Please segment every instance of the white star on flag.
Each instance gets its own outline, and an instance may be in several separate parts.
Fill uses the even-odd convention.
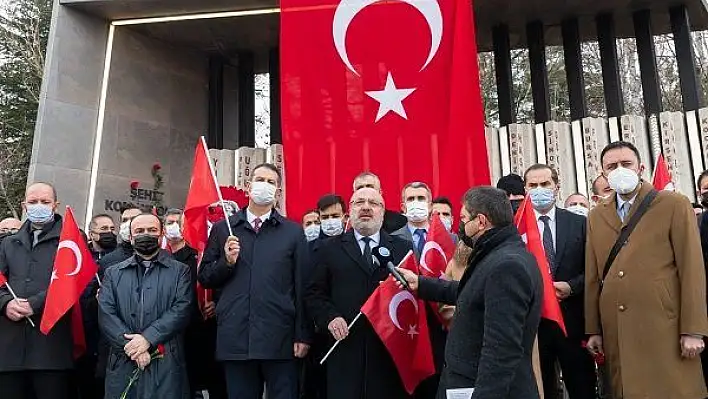
[[[416,325],[411,325],[410,327],[409,325],[409,330],[407,334],[412,339],[416,336],[414,335],[418,335],[419,333],[416,329]]]
[[[411,89],[398,89],[395,85],[394,81],[390,72],[389,71],[384,90],[376,91],[370,91],[364,92],[370,97],[379,102],[379,108],[376,118],[376,122],[391,111],[396,113],[407,120],[407,115],[402,103],[404,99],[405,99],[416,90],[415,88]]]
[[[55,280],[59,279],[58,278],[57,273],[56,275],[56,270],[53,270],[51,275],[51,279],[50,284]]]

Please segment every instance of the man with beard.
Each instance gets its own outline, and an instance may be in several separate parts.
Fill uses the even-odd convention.
[[[15,301],[5,285],[0,288],[0,393],[3,399],[69,399],[69,375],[73,365],[72,351],[73,344],[69,314],[61,318],[48,335],[42,334],[38,328],[44,308],[47,291],[52,273],[62,225],[62,218],[55,213],[58,205],[56,190],[52,185],[45,183],[34,183],[27,188],[22,207],[26,212],[28,220],[23,224],[18,233],[4,240],[0,246],[0,272],[5,276],[19,298]],[[28,321],[30,317],[38,327],[32,327]]]
[[[320,248],[313,280],[308,288],[305,301],[308,312],[318,326],[325,326],[335,340],[343,340],[327,361],[327,397],[339,399],[395,399],[408,397],[398,375],[397,370],[386,348],[367,319],[362,316],[350,332],[347,325],[359,313],[360,309],[382,280],[387,277],[387,271],[373,263],[372,248],[379,246],[386,247],[392,252],[394,264],[400,262],[412,246],[409,242],[389,235],[382,230],[385,207],[383,199],[379,191],[373,188],[363,188],[355,191],[350,203],[350,221],[352,230],[329,240]]]
[[[706,315],[706,283],[699,236],[692,207],[686,196],[670,191],[657,191],[640,177],[644,169],[637,148],[631,143],[620,141],[607,145],[601,153],[602,171],[614,193],[591,211],[588,218],[585,287],[585,331],[589,336],[587,347],[592,353],[604,353],[613,398],[647,398],[704,399],[707,394],[699,357],[705,346],[704,339],[708,334],[708,319]],[[618,239],[640,209],[645,211],[626,240]],[[615,258],[611,259],[612,248],[617,248]]]
[[[189,267],[173,259],[167,252],[160,249],[160,242],[163,232],[162,224],[158,217],[152,214],[140,214],[130,222],[130,236],[135,255],[105,271],[102,290],[99,294],[99,321],[102,332],[111,345],[106,375],[105,398],[120,398],[136,367],[141,370],[140,376],[129,390],[128,398],[145,399],[150,398],[191,399],[185,362],[183,334],[193,315],[194,293]],[[162,357],[156,360],[155,353],[162,347]]]

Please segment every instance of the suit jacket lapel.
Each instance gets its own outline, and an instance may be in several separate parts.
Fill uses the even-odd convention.
[[[359,266],[367,275],[371,275],[373,271],[364,261],[363,256],[361,250],[352,230],[344,234],[342,237],[343,246],[345,251]]]
[[[611,199],[608,201],[603,201],[603,203],[597,207],[597,210],[601,216],[610,227],[618,233],[621,231],[622,223],[617,212],[617,201],[616,194],[613,192]]]
[[[556,260],[556,270],[562,263],[564,250],[570,230],[569,221],[565,212],[560,209],[556,208],[556,241],[555,245],[556,255],[555,262]]]

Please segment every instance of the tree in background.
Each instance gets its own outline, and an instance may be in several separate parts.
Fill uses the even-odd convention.
[[[11,216],[17,217],[20,213],[20,203],[23,199],[32,148],[33,134],[37,116],[44,65],[44,59],[49,31],[53,0],[10,0],[0,6],[0,218]]]

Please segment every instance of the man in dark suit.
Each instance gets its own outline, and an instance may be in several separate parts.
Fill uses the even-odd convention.
[[[567,333],[566,337],[557,324],[548,320],[542,320],[539,329],[539,352],[545,396],[550,399],[559,398],[560,392],[556,370],[556,362],[560,363],[564,384],[571,399],[594,399],[596,394],[596,376],[592,357],[581,343],[585,339],[584,328],[584,283],[586,232],[586,218],[555,206],[559,188],[559,181],[557,171],[548,165],[537,164],[530,167],[524,174],[525,188],[530,197],[551,271],[557,298],[560,302]]]
[[[247,188],[249,203],[247,208],[213,226],[198,277],[204,287],[222,290],[216,307],[217,321],[216,359],[223,362],[227,384],[228,398],[233,399],[262,399],[264,382],[270,399],[292,399],[297,397],[298,377],[296,358],[304,358],[308,352],[311,332],[302,305],[306,279],[309,274],[309,251],[302,227],[280,215],[273,206],[281,195],[282,176],[273,164],[262,164],[255,167]],[[227,223],[231,226],[231,236]]]
[[[423,251],[426,242],[429,229],[429,219],[432,206],[432,193],[428,185],[422,182],[414,182],[406,184],[402,191],[402,202],[401,207],[408,221],[407,225],[391,234],[409,241],[413,246],[416,259],[420,259],[420,255]],[[430,304],[426,302],[426,312],[430,335],[431,344],[436,368],[436,374],[423,381],[417,388],[414,395],[416,399],[432,399],[436,394],[443,365],[446,336],[445,328],[439,320]]]
[[[394,262],[399,262],[412,249],[408,242],[382,232],[384,202],[378,190],[363,187],[352,196],[350,221],[353,229],[340,236],[331,238],[320,247],[313,280],[308,288],[305,302],[309,314],[320,328],[326,328],[334,339],[342,341],[327,361],[327,397],[339,399],[386,399],[408,398],[392,359],[366,317],[361,317],[350,331],[347,326],[357,315],[363,305],[382,280],[388,276],[386,270],[373,263],[372,248],[379,246],[387,247],[393,255]]]
[[[460,239],[473,250],[468,266],[459,282],[423,277],[404,269],[398,269],[404,276],[413,291],[417,290],[420,298],[456,306],[455,319],[448,336],[445,352],[445,364],[436,399],[446,399],[450,393],[463,393],[474,399],[537,399],[539,394],[532,368],[532,351],[540,318],[543,287],[541,276],[535,260],[527,250],[512,221],[512,208],[505,192],[492,187],[478,187],[468,191],[465,195],[461,212]]]

